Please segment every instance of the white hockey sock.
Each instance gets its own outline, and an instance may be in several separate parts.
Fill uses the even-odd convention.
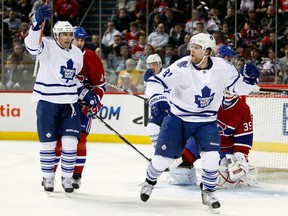
[[[201,155],[202,171],[202,176],[203,190],[208,189],[212,191],[215,191],[217,180],[217,172],[219,165],[219,159],[220,161],[219,153],[216,151],[211,151],[209,152],[201,152],[200,157]]]
[[[62,139],[62,149],[61,162],[62,176],[66,178],[71,178],[73,175],[74,168],[75,166],[77,150],[77,145],[78,141],[76,137],[68,136],[63,136]]]
[[[165,157],[159,155],[155,155],[152,159],[152,160],[149,164],[146,173],[147,179],[153,182],[158,180],[156,179],[161,175],[163,171],[171,165],[175,159],[173,159]]]
[[[45,178],[50,178],[54,177],[54,173],[55,157],[55,152],[56,140],[54,143],[54,141],[52,142],[41,142],[40,145],[40,161],[42,173],[42,176]]]

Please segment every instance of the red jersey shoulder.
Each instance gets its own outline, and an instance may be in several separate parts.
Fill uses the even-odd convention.
[[[99,58],[100,59],[97,54],[93,51],[89,49],[85,48],[84,51],[85,51],[84,56],[84,58],[94,59],[95,58]]]
[[[86,80],[87,78],[90,82],[90,84],[95,85],[100,83],[105,82],[104,75],[104,70],[103,65],[101,60],[96,53],[91,50],[87,49],[85,49],[84,54],[84,62],[83,67],[80,73],[80,75],[86,76],[85,77]]]
[[[250,113],[250,109],[243,99],[238,98],[238,99],[232,106],[227,109],[223,109],[222,106],[219,108],[218,117],[217,115],[218,122],[222,122],[222,124],[224,124],[229,125],[233,127],[237,127],[238,126],[240,122],[249,120],[251,118]]]

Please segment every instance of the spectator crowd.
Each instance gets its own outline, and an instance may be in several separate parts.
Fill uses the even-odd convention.
[[[86,47],[96,52],[103,62],[107,82],[134,93],[144,91],[143,75],[147,68],[146,59],[150,54],[157,53],[162,58],[163,68],[167,68],[174,62],[180,58],[190,54],[189,41],[191,37],[199,33],[211,33],[215,38],[217,43],[213,54],[217,56],[219,47],[224,44],[232,45],[237,51],[239,57],[235,59],[235,67],[251,61],[261,70],[260,84],[288,84],[288,27],[287,23],[288,13],[288,0],[262,0],[220,1],[205,1],[209,9],[203,7],[200,1],[176,0],[117,0],[118,11],[107,20],[105,30],[101,33],[91,30],[87,31],[92,35]],[[27,55],[23,41],[26,36],[31,23],[31,18],[39,6],[43,4],[43,0],[4,0],[4,6],[1,10],[3,27],[1,31],[1,36],[4,43],[0,45],[4,58],[0,60],[5,64],[1,72],[0,89],[7,90],[15,89],[20,90],[32,90],[33,82],[32,77],[35,59]],[[84,8],[88,8],[91,2],[82,0],[56,0],[49,1],[53,9],[53,22],[60,20],[68,20],[73,26],[77,26],[84,15]],[[46,25],[44,34],[50,36],[50,25]],[[118,91],[114,88],[107,88],[108,91]]]

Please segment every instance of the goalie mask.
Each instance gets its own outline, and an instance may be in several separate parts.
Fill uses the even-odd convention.
[[[231,93],[226,89],[225,88],[224,93],[223,104],[227,106],[229,106],[235,103],[232,102],[237,98],[238,98],[238,95],[236,94]]]

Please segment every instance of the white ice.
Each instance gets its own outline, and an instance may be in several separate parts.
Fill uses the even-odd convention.
[[[126,144],[88,143],[88,156],[83,175],[81,188],[69,197],[66,196],[61,186],[61,173],[59,167],[57,172],[55,190],[50,197],[44,192],[41,183],[42,179],[39,160],[39,142],[29,141],[0,141],[0,216],[97,216],[181,216],[193,216],[214,215],[205,211],[200,199],[200,190],[198,186],[174,186],[167,184],[166,173],[162,174],[149,200],[144,204],[140,199],[140,185],[144,180],[148,161]],[[240,188],[232,190],[219,190],[215,193],[221,201],[222,206],[220,215],[231,216],[273,216],[283,216],[288,214],[288,180],[280,182],[276,180],[265,182],[259,182],[255,188]],[[136,145],[134,146],[150,159],[154,149],[149,145]],[[196,173],[200,174],[199,166]]]

